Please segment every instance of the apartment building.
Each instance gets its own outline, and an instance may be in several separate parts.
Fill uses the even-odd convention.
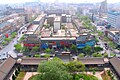
[[[120,29],[120,13],[118,12],[108,12],[108,18],[107,19],[109,24],[113,27],[117,29]]]

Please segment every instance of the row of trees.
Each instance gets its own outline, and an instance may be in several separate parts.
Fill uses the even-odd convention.
[[[84,54],[80,54],[80,56],[85,56],[85,54],[88,55],[92,55],[92,53],[97,53],[95,54],[93,54],[93,58],[94,56],[95,55],[99,52],[104,50],[102,49],[104,48],[102,48],[98,46],[93,48],[89,46],[86,46],[86,47],[81,50],[85,53]],[[27,48],[29,47],[22,47],[22,45],[21,44],[17,44],[13,46],[15,47],[15,49],[19,52],[30,52],[35,53],[39,51],[40,50],[39,46],[37,46],[33,47],[31,51]],[[71,51],[71,53],[76,54],[78,49],[77,49],[76,45],[72,44],[74,45],[71,46],[69,51]],[[53,50],[49,48],[48,48],[44,50],[44,52],[50,54],[52,51],[53,53]],[[67,51],[68,51],[68,48],[64,49]],[[100,55],[99,53],[98,57]]]
[[[15,32],[13,32],[11,36],[7,38],[6,37],[2,43],[4,45],[8,44],[13,38],[16,38],[14,37],[18,34]]]
[[[19,44],[15,44],[14,46],[16,50],[16,51],[21,52],[29,52],[31,50],[27,47],[23,47],[21,44],[17,43]],[[38,52],[39,50],[39,46],[36,46],[32,48],[32,52]]]

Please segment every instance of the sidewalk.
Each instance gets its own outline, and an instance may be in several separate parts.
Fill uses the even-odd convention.
[[[26,74],[23,80],[27,80],[34,75],[38,74],[38,72],[26,72]]]

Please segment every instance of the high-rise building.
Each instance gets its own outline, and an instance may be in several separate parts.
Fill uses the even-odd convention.
[[[120,29],[120,13],[118,12],[108,12],[108,23],[113,27],[117,29]]]
[[[102,2],[101,2],[99,10],[99,16],[101,17],[103,13],[107,13],[107,0],[106,0]]]

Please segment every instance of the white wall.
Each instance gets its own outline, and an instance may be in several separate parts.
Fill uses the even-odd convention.
[[[54,22],[54,31],[60,30],[61,24],[60,22]]]

